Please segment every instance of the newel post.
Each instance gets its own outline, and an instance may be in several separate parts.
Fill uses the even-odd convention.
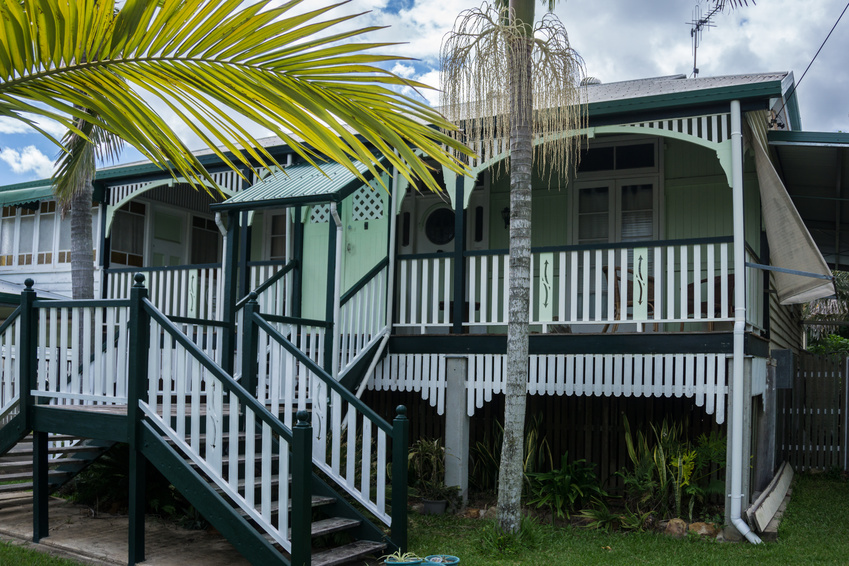
[[[258,329],[254,321],[254,316],[258,311],[257,294],[252,291],[249,295],[249,301],[244,305],[241,334],[242,345],[241,368],[241,385],[253,396],[257,397],[257,359]]]
[[[392,445],[392,487],[391,510],[391,539],[401,552],[407,552],[407,531],[408,457],[409,435],[409,421],[406,415],[408,409],[403,405],[399,405],[396,409],[396,416],[393,422]]]
[[[47,433],[34,430],[33,407],[36,403],[31,391],[38,388],[37,362],[38,356],[38,319],[34,305],[37,295],[33,288],[34,281],[29,277],[25,282],[25,287],[20,300],[21,311],[20,360],[20,373],[19,410],[22,416],[21,420],[26,430],[33,430],[33,542],[39,542],[41,538],[48,536],[49,529],[48,518],[48,452]]]
[[[292,566],[309,566],[311,562],[311,500],[312,488],[311,484],[312,472],[312,429],[309,412],[302,410],[296,414],[297,422],[292,431],[293,436],[292,453],[293,461],[290,465],[292,480],[291,497],[292,501],[291,524]]]
[[[35,401],[31,393],[32,389],[37,386],[37,346],[38,318],[35,312],[34,305],[37,295],[33,288],[34,283],[33,279],[29,278],[25,280],[25,288],[21,295],[20,303],[21,311],[20,364],[20,374],[19,410],[22,415],[22,419],[28,431],[32,429],[32,407]]]
[[[129,445],[129,539],[128,564],[132,565],[145,560],[144,519],[145,506],[146,460],[142,452],[142,423],[144,416],[139,403],[147,400],[148,382],[148,358],[150,334],[150,316],[146,310],[143,301],[148,297],[148,291],[144,285],[145,276],[138,272],[134,277],[134,283],[130,295],[130,312],[128,324],[129,340],[128,392],[127,407],[127,438]]]

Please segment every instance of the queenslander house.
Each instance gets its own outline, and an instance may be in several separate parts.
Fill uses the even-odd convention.
[[[129,442],[132,456],[131,501],[143,496],[142,462],[151,461],[248,559],[257,564],[331,564],[406,546],[406,459],[410,436],[444,435],[450,459],[448,482],[467,490],[471,441],[500,410],[504,385],[508,283],[509,178],[500,172],[506,140],[472,140],[471,177],[440,174],[443,193],[428,193],[389,173],[365,183],[338,164],[307,165],[277,140],[262,141],[286,171],[236,174],[210,154],[200,157],[222,191],[204,193],[144,162],[97,171],[93,216],[96,299],[70,301],[69,223],[57,210],[48,181],[0,187],[0,320],[0,450],[7,451],[33,431],[36,538],[47,535],[46,493],[70,475],[48,475],[53,449],[88,454],[109,443]],[[842,200],[828,210],[816,201],[845,191],[848,135],[802,131],[790,72],[686,79],[683,75],[586,86],[588,120],[580,163],[567,179],[534,176],[529,406],[561,450],[596,463],[602,480],[623,466],[622,415],[643,423],[669,415],[687,418],[693,429],[728,431],[727,522],[733,525],[781,461],[769,424],[776,419],[770,397],[781,352],[804,348],[799,304],[834,293],[829,267],[846,263],[840,237]],[[144,558],[143,509],[131,503],[130,562]],[[311,555],[310,537],[345,530],[351,543]],[[80,437],[72,443],[50,440],[57,433]]]

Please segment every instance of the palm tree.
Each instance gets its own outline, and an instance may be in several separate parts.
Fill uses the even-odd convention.
[[[95,127],[90,120],[77,119],[76,125],[83,135],[69,130],[62,140],[62,151],[57,159],[53,179],[54,191],[63,214],[71,215],[71,261],[72,295],[74,299],[94,299],[94,277],[92,221],[93,180],[95,172],[96,159],[104,160],[108,159],[115,160],[123,146],[123,140],[100,127]]]
[[[499,475],[498,508],[499,527],[505,532],[516,533],[520,525],[525,405],[527,391],[531,224],[531,178],[534,161],[551,174],[567,179],[569,168],[577,162],[580,139],[575,133],[584,126],[586,114],[581,107],[580,83],[584,74],[582,60],[570,46],[565,28],[551,12],[534,25],[534,0],[510,0],[509,6],[484,4],[481,8],[463,11],[443,44],[442,55],[443,108],[450,119],[464,126],[463,131],[468,139],[493,140],[509,138],[509,162],[504,162],[510,173],[509,297],[504,429]]]
[[[548,12],[541,22],[534,24],[534,0],[496,0],[495,5],[484,4],[480,9],[467,10],[460,15],[442,45],[442,105],[449,119],[465,127],[454,134],[458,138],[488,140],[509,139],[509,162],[502,162],[510,174],[509,291],[508,330],[504,433],[499,474],[498,512],[500,528],[505,532],[517,532],[519,528],[522,479],[523,438],[528,367],[531,218],[531,179],[533,163],[538,163],[548,174],[568,178],[568,170],[576,165],[581,139],[573,133],[585,126],[586,114],[581,108],[579,86],[583,77],[583,61],[570,46],[565,29],[553,14],[554,0],[546,0]],[[734,8],[747,4],[747,0],[705,0],[719,9]]]
[[[245,5],[236,0],[127,0],[118,11],[110,0],[25,0],[0,3],[0,18],[6,31],[0,35],[0,115],[23,121],[46,135],[35,120],[40,116],[58,121],[80,140],[95,141],[98,128],[124,140],[166,170],[198,187],[213,179],[165,121],[155,112],[151,100],[167,107],[229,166],[254,169],[277,164],[243,126],[247,119],[271,131],[312,164],[327,158],[341,162],[362,179],[352,161],[365,162],[373,175],[392,165],[411,182],[421,179],[429,188],[438,186],[417,150],[461,174],[465,167],[442,147],[463,153],[462,145],[430,124],[449,130],[451,125],[427,105],[395,92],[400,87],[429,88],[401,78],[377,66],[397,58],[370,52],[387,44],[349,42],[352,37],[377,28],[335,32],[335,26],[357,16],[322,18],[333,6],[315,9],[304,14],[292,13],[303,0],[291,0],[276,8],[271,0]]]

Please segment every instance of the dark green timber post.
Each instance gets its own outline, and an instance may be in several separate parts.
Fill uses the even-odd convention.
[[[291,546],[292,544],[291,561],[292,566],[309,566],[311,562],[311,500],[312,488],[311,484],[312,472],[311,468],[312,452],[312,430],[309,413],[303,410],[296,413],[297,422],[292,431],[293,436],[291,473],[292,479]]]
[[[244,305],[241,334],[242,345],[241,374],[241,383],[248,393],[256,397],[257,393],[257,357],[258,329],[253,320],[255,314],[258,310],[257,295],[255,292],[251,291],[249,295],[249,301]]]
[[[150,327],[150,317],[144,306],[143,301],[149,293],[144,286],[144,275],[138,272],[134,277],[135,282],[131,290],[130,298],[129,333],[129,351],[128,398],[127,412],[129,452],[129,533],[128,564],[132,565],[145,560],[144,518],[145,506],[146,460],[142,452],[141,437],[142,421],[144,416],[140,406],[140,401],[147,401],[148,381],[148,359]]]
[[[463,334],[463,324],[465,316],[465,270],[464,253],[465,249],[464,186],[464,180],[461,175],[457,175],[455,187],[455,216],[454,239],[455,243],[454,252],[453,307],[453,315],[452,334]],[[473,305],[469,305],[469,313],[473,309]]]
[[[19,407],[27,430],[33,430],[33,407],[36,402],[30,391],[37,388],[37,355],[38,317],[33,306],[37,296],[33,288],[34,281],[29,277],[25,282],[25,288],[21,296],[20,390]],[[33,431],[33,542],[39,542],[41,538],[48,536],[48,503],[49,499],[47,479],[47,433]]]
[[[403,405],[399,405],[396,409],[396,416],[393,422],[392,445],[392,489],[391,512],[391,541],[398,546],[400,552],[407,552],[407,502],[409,427],[409,421],[406,415],[408,409]]]
[[[334,306],[336,294],[342,291],[335,288],[336,263],[337,227],[333,218],[329,219],[328,250],[327,272],[326,285],[326,295],[325,318],[327,324],[325,330],[325,344],[323,365],[323,369],[331,375],[335,375],[333,368],[338,361],[333,359],[334,354],[332,344],[332,338],[334,331],[334,325],[338,322],[334,320]]]
[[[297,263],[293,274],[292,295],[292,316],[297,317],[301,317],[302,308],[303,262],[304,227],[301,216],[302,210],[300,206],[294,207],[293,236],[293,255],[292,259]]]
[[[221,341],[222,353],[222,368],[229,375],[233,375],[234,370],[236,329],[236,299],[238,280],[239,219],[239,213],[235,211],[228,211],[227,233],[225,250],[224,279],[223,292],[224,296],[223,317],[226,324]]]

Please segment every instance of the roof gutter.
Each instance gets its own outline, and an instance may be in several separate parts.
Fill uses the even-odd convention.
[[[737,276],[737,282],[734,286],[734,314],[731,417],[731,463],[729,473],[731,477],[731,491],[730,522],[750,543],[757,544],[763,542],[742,519],[743,475],[748,470],[743,464],[744,378],[745,362],[746,288],[745,283],[745,242],[744,221],[742,117],[740,101],[734,100],[730,102],[732,159],[732,179],[734,272]]]

